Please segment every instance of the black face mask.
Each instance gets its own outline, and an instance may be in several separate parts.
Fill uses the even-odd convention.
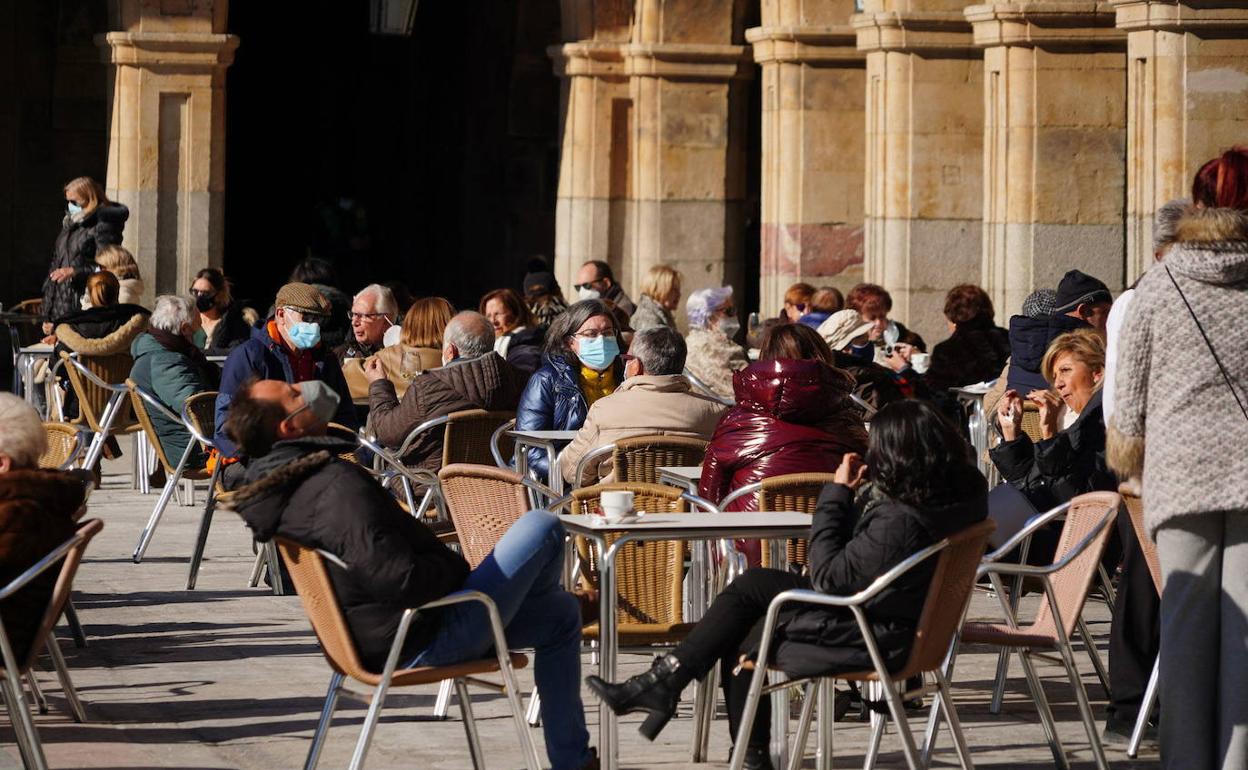
[[[215,307],[216,297],[215,295],[198,295],[195,302],[198,312],[207,312]]]

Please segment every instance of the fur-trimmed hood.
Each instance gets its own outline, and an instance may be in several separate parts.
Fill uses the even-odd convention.
[[[355,444],[333,437],[306,437],[276,443],[268,454],[251,460],[247,471],[244,485],[221,497],[221,506],[239,514],[262,542],[271,539],[277,529],[288,500],[303,481],[325,467],[339,454],[353,449]]]
[[[57,340],[72,351],[93,356],[114,354],[128,352],[134,340],[148,328],[149,318],[148,312],[136,306],[116,306],[127,308],[134,308],[134,312],[119,326],[101,337],[86,336],[80,328],[89,326],[95,320],[88,315],[93,311],[87,311],[69,318],[55,328]]]
[[[1185,213],[1176,226],[1177,244],[1166,256],[1163,263],[1175,274],[1205,283],[1220,285],[1234,284],[1248,280],[1248,213],[1237,209],[1192,207]]]

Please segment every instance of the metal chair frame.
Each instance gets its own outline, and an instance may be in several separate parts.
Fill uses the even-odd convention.
[[[112,384],[104,381],[82,363],[77,352],[62,353],[61,362],[68,362],[80,376],[87,378],[91,383],[111,393],[103,411],[99,418],[100,431],[95,431],[84,458],[81,467],[91,470],[99,460],[105,443],[112,430],[113,423],[120,411],[122,402],[129,394],[129,388],[123,384]],[[137,479],[143,479],[140,484],[144,483],[148,473],[146,465],[146,452],[136,445],[134,462]],[[55,367],[49,376],[55,381]],[[79,394],[80,403],[83,395]]]
[[[726,406],[734,406],[736,402],[732,399],[725,398],[719,395],[708,385],[687,368],[683,369],[683,376],[689,381],[691,385],[703,395],[713,399]]]
[[[488,614],[499,669],[504,681],[503,685],[524,755],[525,763],[529,770],[540,770],[541,764],[525,718],[502,624],[496,605],[488,595],[477,591],[461,591],[414,608],[405,609],[401,617],[379,681],[370,696],[366,696],[369,708],[349,766],[350,770],[360,770],[363,766],[383,706],[397,668],[410,625],[420,612],[440,607],[471,602],[483,604]],[[350,696],[355,694],[344,690],[345,675],[335,668],[304,767],[313,770],[317,765],[339,696],[345,692]],[[476,679],[458,678],[454,681],[459,696],[473,767],[480,769],[483,765],[483,758],[466,682]],[[306,549],[320,558],[343,564],[336,556],[321,550]],[[337,603],[332,596],[319,598]]]
[[[504,456],[501,451],[500,444],[502,438],[506,433],[514,428],[517,420],[513,418],[500,425],[493,433],[490,440],[490,448],[491,454],[497,467],[505,469],[511,469],[511,463]]]
[[[1062,558],[1047,567],[998,562],[1039,528],[1066,514],[1072,503],[1068,502],[1034,518],[1012,538],[995,551],[985,556],[978,571],[979,576],[987,575],[991,581],[1009,628],[1019,628],[1017,609],[1008,599],[1001,581],[1001,575],[1029,576],[1042,580],[1046,601],[1053,620],[1057,650],[1072,687],[1098,770],[1109,770],[1087,695],[1075,663],[1072,644],[1064,629],[1060,609],[1051,578],[1070,564],[1098,539],[1114,517],[1116,507],[1111,507],[1081,540],[1070,548]],[[1057,767],[1066,770],[1070,766],[1060,741],[1049,705],[1032,659],[1039,656],[1026,646],[1016,650],[1022,661],[1026,680],[1036,706]],[[940,710],[933,705],[926,731],[923,753],[924,758],[930,757],[941,719]],[[956,647],[949,656],[944,676],[951,680],[956,659]],[[1086,627],[1078,625],[1081,634],[1090,645],[1090,636],[1086,636]]]

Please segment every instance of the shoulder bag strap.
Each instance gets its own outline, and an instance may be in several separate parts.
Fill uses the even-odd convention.
[[[1216,364],[1225,380],[1227,385],[1246,420],[1248,420],[1248,411],[1240,397],[1228,373],[1217,354],[1207,334],[1186,297],[1169,268],[1163,265],[1168,277],[1178,293],[1197,327]]]

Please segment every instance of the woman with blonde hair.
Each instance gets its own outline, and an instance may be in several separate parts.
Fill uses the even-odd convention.
[[[121,243],[125,223],[130,213],[124,205],[109,202],[100,184],[89,177],[78,177],[65,185],[66,212],[61,231],[54,244],[54,253],[48,275],[43,284],[43,314],[47,320],[44,325],[44,334],[51,334],[57,322],[80,309],[80,300],[88,277],[96,270],[95,257],[103,247]]]
[[[379,353],[363,362],[364,369],[374,357],[381,361],[388,378],[394,383],[397,397],[401,399],[412,379],[423,371],[441,366],[442,334],[455,313],[455,309],[449,301],[441,297],[428,297],[416,300],[404,317],[398,344],[385,347]]]
[[[674,269],[665,265],[656,265],[650,268],[642,285],[642,292],[635,311],[630,320],[630,325],[634,332],[658,326],[676,328],[672,313],[679,305],[681,297],[681,274]]]
[[[100,249],[97,253],[95,261],[100,268],[111,273],[118,278],[120,286],[119,303],[124,304],[140,304],[144,287],[139,268],[132,254],[126,249],[118,245],[109,245]]]

